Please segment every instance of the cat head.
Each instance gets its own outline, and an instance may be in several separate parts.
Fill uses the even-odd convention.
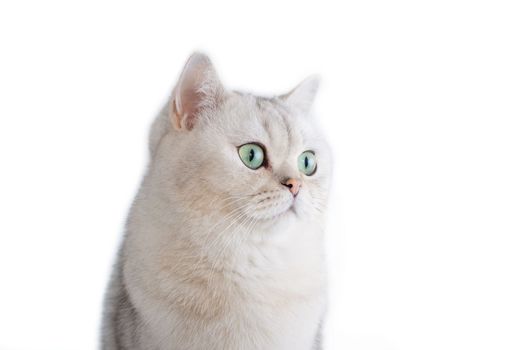
[[[160,162],[167,193],[198,215],[218,214],[243,224],[266,223],[312,218],[317,218],[322,215],[327,199],[331,169],[330,151],[309,113],[318,88],[318,79],[314,77],[305,80],[289,93],[269,98],[227,90],[221,83],[213,66],[207,56],[197,53],[190,57],[171,96],[166,113],[168,130],[165,134],[152,162]]]

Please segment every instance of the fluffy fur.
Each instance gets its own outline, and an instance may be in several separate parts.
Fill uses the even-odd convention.
[[[130,211],[124,239],[107,293],[102,331],[102,350],[133,349],[273,349],[320,349],[323,316],[325,311],[325,277],[323,253],[323,217],[328,193],[331,165],[329,149],[310,116],[309,110],[318,86],[316,78],[308,79],[287,95],[269,98],[229,91],[222,86],[208,58],[201,54],[194,54],[187,63],[169,102],[153,123],[149,139],[150,162],[146,175]],[[264,145],[268,164],[255,171],[246,167],[239,158],[237,147],[251,141]],[[306,176],[299,171],[296,158],[305,150],[314,150],[319,167],[313,176]],[[298,179],[302,185],[295,198],[282,182],[290,178]]]

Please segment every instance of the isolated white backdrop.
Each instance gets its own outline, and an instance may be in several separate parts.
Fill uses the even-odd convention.
[[[96,349],[102,297],[129,204],[136,190],[146,162],[147,127],[169,93],[187,56],[196,48],[209,53],[227,86],[268,94],[284,92],[310,73],[320,73],[324,79],[315,109],[335,152],[336,166],[332,206],[327,237],[331,286],[330,310],[326,328],[326,349],[507,349],[525,349],[525,12],[521,1],[347,1],[343,2],[211,1],[162,2],[104,1],[1,1],[0,12],[0,350]]]

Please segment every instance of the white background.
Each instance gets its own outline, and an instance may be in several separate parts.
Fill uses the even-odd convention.
[[[315,109],[335,152],[336,166],[327,242],[331,285],[330,310],[326,327],[326,349],[428,349],[525,349],[525,12],[521,1],[366,1],[333,2],[221,1],[152,2],[68,1],[1,1],[0,12],[0,349],[71,350],[96,348],[103,293],[128,208],[145,167],[147,127],[167,97],[188,55],[197,48],[210,54],[226,86],[268,94],[285,92],[310,73],[320,73],[324,79]]]

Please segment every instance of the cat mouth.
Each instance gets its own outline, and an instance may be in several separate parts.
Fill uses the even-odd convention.
[[[274,221],[288,215],[296,215],[297,214],[295,206],[297,198],[290,195],[285,195],[281,192],[276,194],[275,193],[264,193],[264,198],[256,198],[252,205],[246,208],[245,214],[246,214],[254,219],[262,221]]]
[[[279,219],[288,215],[297,215],[297,212],[295,206],[295,201],[292,201],[288,206],[287,208],[277,213],[275,213],[265,218],[262,219],[265,221],[273,221]]]

